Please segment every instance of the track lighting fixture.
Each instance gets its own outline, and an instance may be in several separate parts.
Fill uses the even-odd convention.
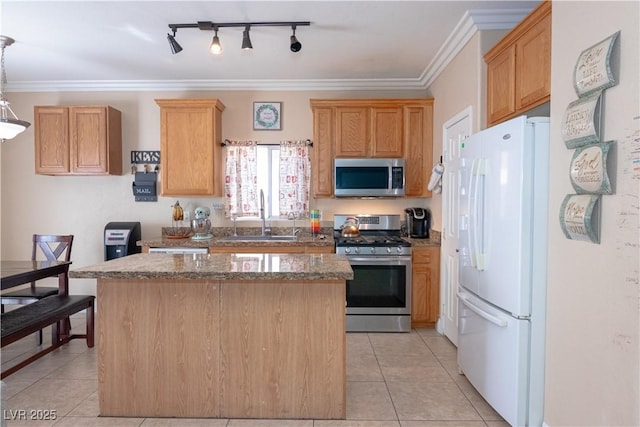
[[[218,36],[218,27],[214,25],[214,31],[215,31],[210,47],[210,52],[213,54],[221,54],[223,50]]]
[[[290,38],[290,50],[293,52],[299,52],[302,46],[295,34],[297,26],[310,26],[310,21],[268,22],[252,22],[216,23],[209,21],[199,21],[194,24],[170,24],[168,25],[173,34],[167,34],[167,38],[169,42],[172,54],[180,53],[182,48],[175,39],[177,30],[183,28],[196,28],[202,30],[212,30],[215,32],[210,46],[211,53],[216,54],[222,53],[222,48],[218,34],[218,29],[224,27],[243,27],[242,50],[252,49],[252,44],[249,33],[251,26],[273,26],[290,27],[293,32]]]
[[[5,63],[4,59],[5,47],[9,46],[14,43],[15,40],[6,36],[0,35],[0,44],[1,54],[0,65],[1,69],[0,84],[0,140],[3,141],[13,138],[28,128],[31,124],[27,121],[19,120],[11,108],[9,101],[4,97],[5,86],[7,82],[5,71]]]
[[[290,50],[293,52],[298,52],[302,49],[302,45],[297,38],[295,34],[296,29],[296,25],[292,25],[292,31],[293,33],[290,38]]]
[[[174,54],[178,53],[184,49],[180,46],[180,45],[175,39],[176,30],[174,28],[173,31],[173,35],[169,34],[167,34],[167,38],[169,42],[171,51]]]
[[[244,31],[243,30],[242,50],[251,50],[252,48],[252,44],[250,39],[249,32],[250,26],[246,25]]]

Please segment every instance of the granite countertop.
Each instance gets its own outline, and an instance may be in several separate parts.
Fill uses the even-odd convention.
[[[143,254],[126,256],[91,266],[70,270],[69,277],[74,278],[129,279],[201,279],[224,280],[299,280],[303,281],[322,280],[353,280],[353,272],[346,258],[332,254],[194,254],[183,255],[163,254]]]
[[[241,247],[280,246],[284,247],[291,246],[334,246],[334,242],[332,230],[321,229],[321,231],[318,235],[314,236],[309,232],[304,230],[299,233],[297,240],[286,241],[250,240],[252,241],[234,240],[224,240],[224,237],[230,236],[234,233],[232,228],[220,228],[216,227],[212,229],[213,237],[209,239],[199,240],[195,240],[190,237],[178,238],[173,238],[165,234],[166,229],[162,229],[162,235],[148,239],[143,239],[137,242],[137,246],[158,247],[209,247],[213,246],[222,247]],[[255,236],[260,235],[261,230],[258,228],[238,228],[238,235]],[[273,235],[283,235],[290,234],[291,228],[273,228]]]
[[[430,246],[436,246],[441,247],[441,233],[436,230],[430,230],[428,239],[418,238],[407,238],[408,241],[410,241],[413,247]]]
[[[138,241],[136,246],[159,247],[209,247],[213,246],[226,247],[241,247],[280,246],[284,247],[291,246],[334,246],[333,229],[321,230],[320,236],[324,237],[313,236],[307,232],[303,232],[298,235],[298,239],[291,241],[260,241],[224,240],[224,236],[231,236],[231,229],[221,229],[213,228],[213,238],[204,240],[195,240],[190,237],[180,238],[171,238],[163,234],[164,235]],[[411,238],[407,238],[415,247],[426,246],[441,246],[441,233],[436,230],[430,230],[430,238],[426,239]],[[241,230],[246,235],[259,235],[260,229]],[[281,232],[275,234],[285,234]]]

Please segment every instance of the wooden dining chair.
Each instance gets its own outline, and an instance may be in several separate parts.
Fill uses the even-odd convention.
[[[42,259],[42,255],[38,254],[38,249],[47,261],[70,261],[74,235],[44,235],[34,234],[31,259],[36,260]],[[23,305],[32,303],[48,296],[54,295],[58,293],[60,287],[42,286],[36,286],[36,282],[31,282],[29,287],[25,287],[17,290],[0,294],[1,304],[1,311],[4,312],[4,305],[7,304]],[[38,346],[42,344],[42,330],[39,330],[37,337]],[[66,318],[66,330],[70,330],[70,320]],[[65,276],[67,290],[68,288],[68,276]]]

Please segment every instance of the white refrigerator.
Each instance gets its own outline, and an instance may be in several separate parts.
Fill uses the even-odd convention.
[[[545,310],[546,288],[547,222],[549,119],[521,116],[472,135],[461,147],[459,208],[460,218],[458,337],[458,366],[486,401],[512,426],[541,426],[543,420]]]

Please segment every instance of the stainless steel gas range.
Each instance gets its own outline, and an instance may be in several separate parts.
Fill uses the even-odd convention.
[[[352,215],[340,214],[334,216],[334,236],[336,243],[336,253],[347,257],[354,272],[354,279],[347,281],[346,287],[347,291],[346,330],[353,332],[410,332],[411,325],[411,243],[402,237],[400,226],[401,222],[400,215]],[[342,237],[341,228],[349,218],[355,218],[359,224],[359,237]]]

